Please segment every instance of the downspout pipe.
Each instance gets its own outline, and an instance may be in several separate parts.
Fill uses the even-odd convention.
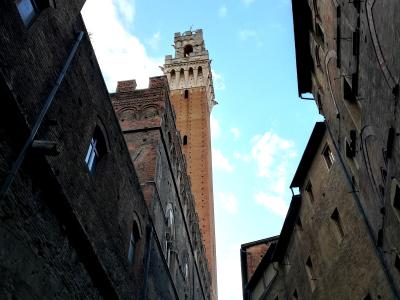
[[[334,146],[335,150],[338,155],[340,163],[340,166],[345,175],[348,184],[352,191],[352,196],[356,203],[357,208],[360,213],[362,218],[366,225],[369,238],[374,246],[375,254],[383,268],[384,273],[389,284],[391,290],[395,299],[400,299],[400,296],[393,278],[390,273],[384,257],[382,253],[376,245],[372,226],[371,225],[362,206],[361,201],[358,195],[354,190],[354,185],[350,175],[347,169],[343,159],[340,151],[333,136],[328,123],[326,119],[325,122],[328,132],[331,140]]]
[[[17,173],[23,162],[36,136],[39,129],[43,122],[44,118],[53,102],[54,98],[60,87],[70,66],[84,35],[82,30],[78,35],[71,50],[57,79],[55,84],[52,89],[50,93],[47,97],[44,105],[36,119],[33,127],[30,134],[12,167],[1,188],[0,194],[0,198],[3,198],[6,194],[15,178]]]

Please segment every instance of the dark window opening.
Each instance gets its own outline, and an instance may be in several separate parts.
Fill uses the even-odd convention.
[[[321,44],[322,47],[324,45],[324,41],[325,39],[324,34],[321,27],[317,22],[315,25],[315,32],[317,41]]]
[[[367,294],[366,298],[365,296],[363,300],[372,300],[371,296],[369,295],[371,294]],[[357,0],[355,0],[355,1],[356,1]]]
[[[393,147],[395,136],[395,129],[392,127],[390,127],[388,134],[387,143],[387,145],[386,150],[387,148],[386,155],[387,159],[390,159],[392,157],[392,153]]]
[[[18,11],[23,22],[26,26],[30,24],[35,17],[43,10],[51,6],[49,1],[41,0],[15,0],[15,3],[17,7]]]
[[[355,102],[356,100],[356,98],[353,92],[353,90],[351,86],[349,84],[345,78],[343,78],[343,95],[344,99],[350,102]]]
[[[314,201],[314,195],[312,189],[312,185],[310,181],[309,181],[305,189],[307,193],[311,203],[315,202]]]
[[[134,221],[130,238],[128,253],[128,260],[129,264],[133,264],[135,260],[136,252],[137,245],[140,238],[140,234],[138,226],[139,225],[135,222]]]
[[[193,48],[192,45],[189,44],[185,46],[184,49],[184,56],[186,57],[190,56],[188,55],[193,52]]]
[[[382,247],[383,245],[383,230],[381,229],[379,229],[378,234],[377,241],[377,245],[378,247]]]
[[[301,220],[301,219],[299,216],[296,223],[300,231],[304,230],[303,229],[303,226]]]
[[[385,190],[383,186],[381,185],[379,185],[379,190],[381,197],[384,197],[385,193]]]
[[[186,90],[184,92],[184,98],[187,99],[189,98],[189,92],[190,91]]]
[[[96,128],[92,138],[91,139],[85,159],[85,162],[91,174],[92,173],[93,174],[95,169],[98,162],[103,156],[106,152],[106,149],[104,137],[101,131],[97,126]]]
[[[395,190],[394,192],[393,205],[397,210],[400,210],[400,189],[399,185],[396,184]]]
[[[311,262],[311,257],[309,256],[306,262],[306,269],[310,284],[312,292],[313,291],[314,291],[316,286],[315,285],[315,277],[312,261]]]
[[[327,165],[328,169],[330,169],[334,161],[334,157],[333,154],[328,145],[326,145],[323,152],[323,155]]]
[[[346,139],[346,156],[349,158],[354,158],[356,154],[356,137],[357,135],[356,130],[350,130],[349,135],[349,140]]]
[[[344,234],[344,232],[341,219],[340,214],[337,208],[336,207],[331,216],[331,218],[333,221],[335,225],[336,229],[336,234],[339,241],[343,238]]]
[[[341,66],[341,32],[339,20],[338,18],[338,22],[336,30],[336,52],[337,56],[336,60],[337,64],[337,68],[340,68]]]
[[[187,145],[188,139],[186,135],[184,135],[183,140],[183,145]]]
[[[296,288],[293,293],[293,299],[298,299],[298,294]]]
[[[353,54],[354,56],[358,56],[359,52],[359,43],[360,35],[358,30],[357,30],[353,32],[352,43],[353,41]]]
[[[395,267],[400,273],[400,258],[398,254],[396,254],[395,263]]]
[[[381,172],[382,182],[385,183],[387,179],[387,173],[386,169],[385,169],[381,167]]]

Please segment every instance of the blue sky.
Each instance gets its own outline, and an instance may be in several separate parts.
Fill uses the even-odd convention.
[[[313,101],[300,100],[297,95],[297,86],[291,5],[289,0],[206,0],[200,1],[184,0],[87,0],[83,13],[104,77],[110,92],[115,90],[117,80],[136,78],[139,88],[147,87],[148,77],[162,74],[159,68],[163,63],[165,54],[174,54],[172,48],[174,33],[202,28],[206,46],[211,56],[216,99],[219,103],[212,111],[213,176],[216,224],[219,296],[221,300],[241,299],[240,259],[239,254],[240,244],[279,234],[291,195],[289,186],[315,122],[321,119]]]

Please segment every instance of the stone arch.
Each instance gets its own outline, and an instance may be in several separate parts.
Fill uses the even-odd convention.
[[[144,120],[145,119],[150,119],[155,117],[159,115],[158,107],[154,105],[149,105],[142,107],[142,108],[140,112],[140,119]]]

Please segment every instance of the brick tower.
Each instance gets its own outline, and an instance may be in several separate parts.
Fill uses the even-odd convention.
[[[196,210],[199,217],[202,235],[212,279],[212,287],[214,299],[217,299],[216,260],[215,239],[214,208],[212,176],[210,116],[212,108],[216,103],[214,99],[214,91],[209,56],[204,43],[202,29],[192,32],[176,33],[174,38],[175,56],[167,55],[165,59],[164,72],[167,76],[170,88],[170,98],[176,114],[176,124],[180,133],[189,174],[191,179],[192,191],[194,195],[196,204]]]

